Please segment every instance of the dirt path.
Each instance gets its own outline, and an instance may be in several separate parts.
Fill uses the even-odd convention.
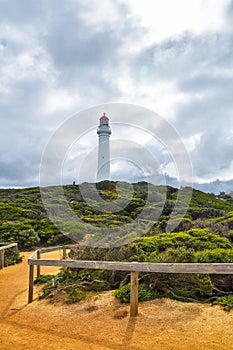
[[[119,304],[112,296],[111,292],[104,293],[91,300],[73,305],[54,305],[46,301],[35,301],[27,306],[28,268],[27,259],[30,254],[25,252],[25,258],[23,263],[15,266],[8,267],[0,271],[0,349],[24,349],[89,350],[119,350],[153,350],[229,350],[233,349],[233,312],[229,313],[224,312],[218,307],[188,303],[184,303],[168,300],[160,300],[139,304],[139,317],[129,319],[129,306]],[[48,268],[42,268],[42,273],[54,273],[58,270],[49,266]],[[49,255],[55,257],[55,252]]]

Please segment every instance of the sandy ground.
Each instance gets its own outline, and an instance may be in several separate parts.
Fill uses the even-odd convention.
[[[29,253],[24,253],[25,258],[23,263],[15,266],[8,267],[0,271],[0,349],[51,349],[74,350],[78,349],[91,350],[95,349],[100,350],[118,349],[141,350],[147,349],[180,350],[228,350],[233,349],[233,312],[229,313],[225,312],[218,307],[189,303],[184,303],[168,300],[157,300],[140,304],[138,317],[129,319],[129,305],[122,305],[113,297],[111,292],[103,293],[93,299],[73,305],[55,305],[44,300],[39,302],[36,298],[38,291],[35,292],[35,301],[27,306],[28,269],[27,260]],[[42,273],[56,273],[57,269],[52,267],[42,268]],[[49,255],[55,257],[56,252]]]

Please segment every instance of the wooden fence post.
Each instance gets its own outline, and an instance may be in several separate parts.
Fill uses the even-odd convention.
[[[4,267],[4,249],[0,251],[0,269],[3,269]]]
[[[63,260],[66,260],[67,259],[66,248],[67,247],[63,247]]]
[[[39,278],[41,274],[41,269],[40,265],[37,265],[37,278]],[[41,251],[39,250],[37,250],[37,258],[38,260],[41,259]]]
[[[29,290],[28,299],[28,303],[31,303],[33,300],[33,294],[34,278],[34,265],[30,265],[29,278]]]
[[[130,289],[130,316],[133,317],[138,315],[138,273],[137,271],[133,271],[131,272]]]

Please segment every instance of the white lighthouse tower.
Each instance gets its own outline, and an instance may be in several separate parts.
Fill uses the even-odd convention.
[[[110,180],[110,155],[109,142],[109,138],[111,134],[111,129],[109,125],[109,119],[104,113],[102,117],[100,117],[100,123],[97,130],[97,134],[99,135],[99,139],[98,160],[98,164],[97,181],[108,180]]]

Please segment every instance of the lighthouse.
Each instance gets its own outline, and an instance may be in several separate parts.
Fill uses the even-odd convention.
[[[99,125],[97,129],[97,133],[99,137],[98,159],[97,181],[108,180],[110,180],[110,155],[109,138],[111,134],[111,129],[109,125],[109,118],[103,112],[103,116],[101,116],[99,121]]]

